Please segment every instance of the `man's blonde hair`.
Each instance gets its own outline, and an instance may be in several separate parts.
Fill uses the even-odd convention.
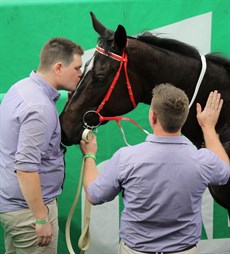
[[[164,83],[157,86],[153,89],[152,93],[153,95],[151,103],[151,109],[156,113],[157,117],[161,124],[163,129],[167,132],[174,133],[180,130],[184,124],[187,118],[189,111],[189,101],[187,96],[184,91],[168,83]]]

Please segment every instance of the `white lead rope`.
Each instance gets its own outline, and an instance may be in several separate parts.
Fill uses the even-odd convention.
[[[81,250],[81,254],[85,253],[89,247],[90,243],[90,236],[89,231],[90,217],[91,205],[88,201],[86,197],[85,199],[84,218],[83,222],[83,226],[82,233],[80,237],[78,242],[78,246]],[[69,213],[66,224],[65,232],[67,248],[68,248],[70,254],[75,254],[75,253],[72,246],[70,234],[70,228],[71,222],[76,206],[78,202],[81,191],[82,182],[83,178],[84,164],[84,160],[83,158],[80,174],[80,178],[79,180],[77,192],[72,206]]]
[[[85,161],[83,156],[82,163],[82,164],[80,172],[80,176],[78,184],[77,192],[75,196],[75,198],[69,213],[66,224],[65,232],[67,248],[68,248],[70,254],[75,254],[75,253],[72,246],[70,234],[70,230],[71,222],[76,206],[78,202],[81,191],[83,176],[84,169],[84,165]],[[84,214],[83,227],[81,235],[78,242],[78,246],[81,250],[80,254],[84,254],[88,249],[90,245],[90,235],[89,231],[90,219],[91,205],[88,201],[86,197],[85,198],[85,203]],[[92,130],[88,129],[85,129],[82,134],[82,139],[86,141],[86,142],[90,142],[92,140],[93,136]]]
[[[84,254],[88,249],[90,245],[90,221],[91,205],[85,196],[85,205],[84,212],[83,227],[81,235],[78,242],[78,247],[79,247],[81,251],[80,254]]]

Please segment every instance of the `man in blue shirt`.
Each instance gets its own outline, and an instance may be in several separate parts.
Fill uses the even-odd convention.
[[[124,209],[121,216],[120,236],[121,240],[119,254],[154,253],[174,253],[193,254],[197,253],[196,245],[200,239],[202,226],[201,205],[202,196],[209,184],[219,185],[226,184],[230,176],[229,158],[218,138],[215,128],[222,106],[223,101],[217,91],[211,92],[203,112],[200,104],[197,104],[197,118],[203,132],[206,147],[198,150],[185,136],[181,135],[181,129],[187,117],[189,110],[189,102],[185,92],[169,84],[161,84],[153,89],[153,96],[149,113],[149,122],[154,134],[148,135],[145,142],[129,147],[120,148],[112,157],[99,175],[96,166],[94,157],[97,151],[96,136],[89,143],[81,140],[81,148],[85,159],[84,174],[84,186],[87,198],[94,205],[99,204],[113,200],[120,191],[123,195]]]
[[[47,42],[41,50],[40,59],[40,64],[36,72],[32,71],[29,77],[21,80],[11,87],[4,97],[0,107],[0,121],[1,125],[0,140],[0,220],[4,228],[6,253],[28,253],[35,254],[40,253],[57,254],[58,232],[58,226],[56,197],[61,193],[64,176],[64,150],[60,147],[61,135],[58,112],[55,104],[60,95],[57,90],[74,91],[82,75],[81,71],[83,50],[79,45],[65,38],[53,38]]]

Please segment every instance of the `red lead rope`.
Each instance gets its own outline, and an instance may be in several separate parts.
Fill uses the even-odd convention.
[[[100,115],[99,117],[99,121],[101,122],[106,121],[115,120],[120,128],[121,128],[120,120],[121,122],[121,120],[125,120],[130,122],[137,126],[138,128],[147,134],[149,134],[149,132],[136,123],[133,119],[126,117],[119,116],[111,117],[104,117]]]

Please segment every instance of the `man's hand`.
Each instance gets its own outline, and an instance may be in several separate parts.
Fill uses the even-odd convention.
[[[87,142],[83,140],[81,140],[80,145],[81,150],[83,155],[89,154],[93,154],[95,155],[97,151],[97,142],[96,137],[94,134],[93,137],[91,141],[89,142]]]
[[[198,122],[202,129],[215,129],[216,124],[218,120],[223,103],[223,99],[221,99],[221,94],[216,91],[210,93],[203,112],[201,106],[198,102],[197,105],[197,118]]]
[[[41,224],[36,224],[36,232],[38,239],[38,245],[42,247],[44,246],[48,246],[50,243],[52,239],[52,235],[53,233],[51,224],[48,221],[47,223],[40,225]]]
[[[228,164],[229,164],[229,157],[221,143],[216,132],[215,127],[217,123],[223,104],[223,100],[221,98],[221,94],[216,91],[210,93],[203,112],[201,106],[198,102],[197,105],[197,118],[198,122],[201,127],[203,134],[206,147],[208,149],[212,151],[216,154],[224,161]]]

